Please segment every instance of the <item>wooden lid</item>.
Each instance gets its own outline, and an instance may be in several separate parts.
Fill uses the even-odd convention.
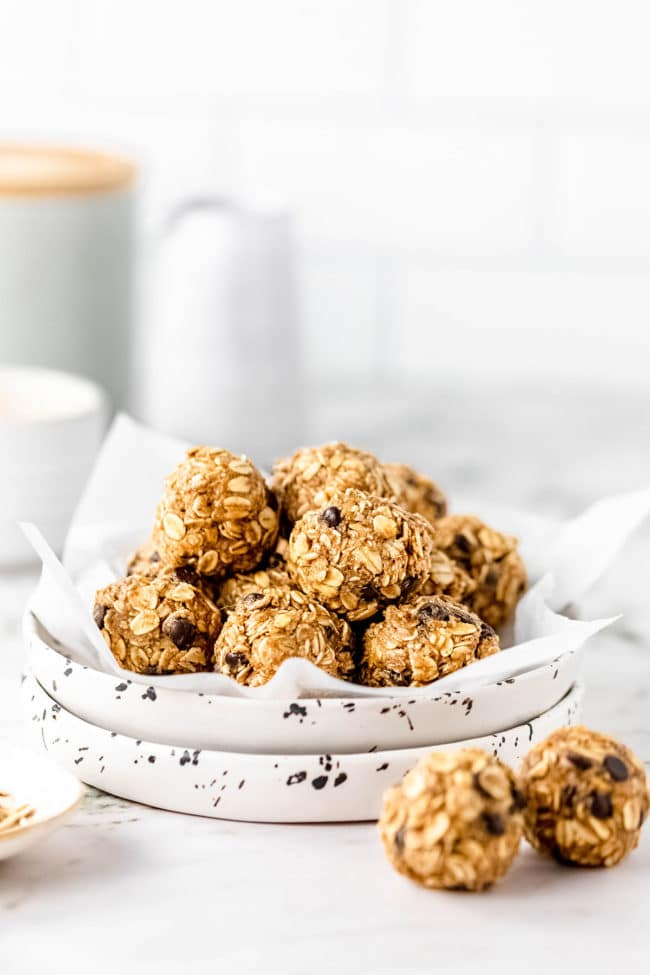
[[[0,197],[18,197],[96,194],[126,188],[133,182],[136,170],[134,164],[128,160],[91,151],[56,146],[20,145],[0,143]]]

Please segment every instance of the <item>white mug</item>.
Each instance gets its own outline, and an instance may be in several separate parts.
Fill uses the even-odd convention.
[[[94,152],[55,147],[0,145],[0,363],[62,369],[92,378],[108,391],[115,407],[125,405],[129,379],[132,306],[134,166],[128,161]]]

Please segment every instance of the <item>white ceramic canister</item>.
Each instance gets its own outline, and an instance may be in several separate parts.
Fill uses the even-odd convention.
[[[77,373],[95,380],[107,390],[115,407],[124,406],[130,377],[130,345],[132,312],[134,167],[130,162],[104,154],[61,147],[0,145],[0,364],[40,366]]]

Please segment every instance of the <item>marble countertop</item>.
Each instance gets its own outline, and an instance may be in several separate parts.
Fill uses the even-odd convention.
[[[633,856],[611,871],[572,870],[547,863],[526,846],[506,880],[483,896],[423,891],[391,871],[384,860],[374,824],[289,826],[244,824],[187,817],[147,808],[90,790],[75,816],[45,843],[0,866],[0,968],[12,974],[84,970],[171,974],[190,964],[203,969],[292,973],[330,971],[429,971],[569,972],[587,965],[592,973],[647,963],[650,946],[647,923],[650,906],[650,828]],[[550,410],[546,391],[520,393],[518,410],[508,409],[509,397],[488,397],[473,411],[458,397],[450,401],[441,394],[436,408],[419,400],[402,401],[393,410],[382,396],[351,432],[341,401],[329,417],[326,407],[311,419],[315,439],[342,433],[396,458],[410,459],[438,476],[453,494],[468,494],[558,516],[572,515],[602,494],[650,484],[647,405],[622,394],[566,391],[564,401]],[[646,525],[589,597],[584,612],[599,616],[623,612],[623,619],[591,643],[587,654],[585,722],[622,738],[650,763],[650,647],[648,643],[647,580],[650,576],[650,531]],[[16,687],[21,664],[20,613],[34,580],[30,574],[0,574],[0,736],[20,743],[29,740],[18,709]]]

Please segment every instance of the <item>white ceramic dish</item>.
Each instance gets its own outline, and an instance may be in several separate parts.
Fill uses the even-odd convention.
[[[0,474],[0,564],[7,566],[34,560],[34,554],[17,524],[18,520],[37,522],[56,551],[61,551],[70,520],[99,448],[107,417],[107,402],[103,391],[95,384],[78,376],[46,369],[5,367],[0,369],[0,455],[3,459]]]
[[[83,794],[83,787],[75,776],[38,753],[6,743],[0,742],[0,789],[11,794],[17,802],[30,804],[36,809],[35,814],[24,824],[0,833],[0,860],[7,859],[23,851],[34,843],[43,839],[64,822],[78,804]]]
[[[310,754],[321,752],[354,753],[377,749],[409,748],[486,735],[502,728],[516,726],[544,712],[561,700],[578,678],[581,652],[567,652],[558,660],[511,679],[482,687],[469,694],[459,691],[436,695],[434,686],[430,697],[414,699],[390,698],[256,700],[205,694],[189,691],[155,689],[79,665],[56,649],[52,640],[29,614],[24,621],[28,667],[50,696],[68,710],[88,722],[129,736],[189,748],[206,748],[232,752]]]
[[[90,724],[70,713],[48,695],[29,673],[23,683],[22,693],[25,711],[50,755],[89,784],[123,798],[174,811],[218,818],[265,822],[361,821],[377,818],[384,789],[398,779],[432,746],[351,754],[261,755],[185,748],[131,738]],[[573,723],[579,715],[583,689],[577,684],[556,706],[525,724],[487,736],[452,743],[444,747],[478,746],[487,750],[516,765],[531,746],[562,725]]]

